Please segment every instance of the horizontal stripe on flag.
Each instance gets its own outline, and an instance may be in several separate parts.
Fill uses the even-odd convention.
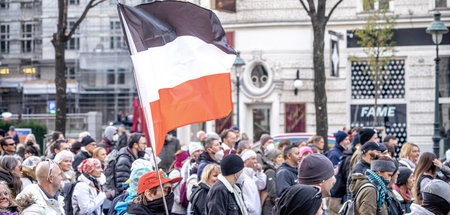
[[[217,74],[229,74],[235,58],[235,54],[227,54],[215,46],[195,37],[189,36],[182,36],[163,46],[151,48],[145,51],[139,52],[132,56],[133,63],[136,71],[136,77],[141,96],[143,101],[152,102],[160,99],[160,90],[168,88],[172,88],[187,81],[197,79],[201,77]],[[216,85],[216,87],[223,87],[231,84],[228,82]]]

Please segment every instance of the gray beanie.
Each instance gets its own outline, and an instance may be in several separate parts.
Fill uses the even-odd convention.
[[[333,165],[329,159],[323,155],[319,154],[312,154],[305,157],[301,162],[298,169],[298,178],[299,184],[314,185],[321,183],[325,181],[334,176],[334,172]]]
[[[450,203],[450,185],[443,181],[438,179],[433,179],[426,185],[423,192],[433,194],[447,200],[448,203]]]
[[[276,158],[280,153],[281,155],[281,151],[277,149],[273,148],[275,149],[271,149],[265,152],[264,156],[267,160],[271,161]]]
[[[372,161],[371,162],[371,170],[373,171],[390,172],[394,172],[398,169],[393,161],[381,160],[374,160]]]

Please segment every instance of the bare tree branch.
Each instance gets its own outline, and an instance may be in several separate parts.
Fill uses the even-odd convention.
[[[343,2],[343,0],[339,0],[332,8],[326,17],[326,21],[327,23],[332,14],[339,4]]]
[[[96,3],[91,6],[94,7],[107,0],[101,0]]]
[[[101,0],[97,2],[95,1],[97,0],[90,0],[88,4],[86,6],[82,14],[78,20],[75,23],[72,27],[70,31],[67,35],[66,37],[66,41],[70,39],[73,35],[76,30],[81,23],[83,21],[87,14],[90,9],[105,1],[106,0]]]
[[[311,13],[310,12],[303,1],[304,0],[299,0],[302,5],[304,9],[307,13],[310,17],[311,15]]]
[[[309,6],[309,10],[311,15],[314,16],[316,13],[315,5],[313,0],[307,0]]]

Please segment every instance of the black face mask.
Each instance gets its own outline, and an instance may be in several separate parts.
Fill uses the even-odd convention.
[[[164,204],[162,197],[160,198],[147,203],[147,208],[148,208],[153,212],[158,212],[165,211]],[[169,195],[165,196],[165,198],[167,205],[169,214],[171,214],[172,206],[173,208],[174,198],[174,194],[172,191]]]
[[[145,156],[145,151],[138,151],[137,155],[139,159],[140,158],[141,158]]]

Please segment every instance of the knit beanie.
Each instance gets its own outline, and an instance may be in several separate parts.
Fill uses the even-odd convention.
[[[336,145],[339,145],[348,135],[348,134],[342,131],[337,131],[339,132],[334,133],[334,136],[336,140]]]
[[[241,153],[241,157],[244,162],[254,156],[255,157],[256,157],[256,153],[252,150],[251,149],[247,149],[245,150]]]
[[[263,134],[260,138],[260,143],[262,147],[267,141],[268,141],[272,139],[273,141],[273,139],[270,135],[266,134]]]
[[[236,174],[244,168],[244,163],[242,159],[238,156],[234,154],[230,154],[230,155],[224,157],[220,164],[222,175],[225,176]]]
[[[264,153],[264,157],[268,160],[271,161],[276,158],[280,153],[281,155],[281,151],[275,148],[273,149],[271,149]]]
[[[138,182],[142,175],[143,175],[146,173],[151,171],[151,169],[147,167],[141,167],[136,169],[135,169],[131,172],[129,182],[129,187],[127,191],[128,192],[130,196],[135,197],[137,196]]]
[[[425,187],[423,193],[428,193],[433,194],[447,200],[448,203],[450,203],[450,185],[447,183],[441,180],[437,179],[432,179]]]
[[[90,136],[87,136],[83,138],[81,142],[82,147],[83,146],[86,146],[93,142],[97,142]]]
[[[401,186],[406,184],[409,178],[413,171],[406,167],[399,167],[399,174],[396,183],[397,186]]]
[[[329,159],[323,155],[319,154],[312,154],[302,159],[298,169],[298,180],[300,184],[315,185],[323,182],[332,177],[333,177],[334,173],[333,165]]]
[[[204,148],[200,142],[191,142],[189,145],[188,149],[189,151],[189,155],[191,155],[195,152],[199,150],[204,150]]]
[[[393,161],[381,160],[373,160],[370,165],[372,171],[390,172],[395,172],[397,168],[394,162]]]
[[[352,148],[355,148],[358,143],[359,145],[360,141],[360,137],[359,133],[358,133],[354,135],[352,141],[351,145],[352,143]]]
[[[366,128],[362,129],[359,133],[360,137],[360,143],[363,145],[372,138],[375,133],[375,130],[370,128]]]

